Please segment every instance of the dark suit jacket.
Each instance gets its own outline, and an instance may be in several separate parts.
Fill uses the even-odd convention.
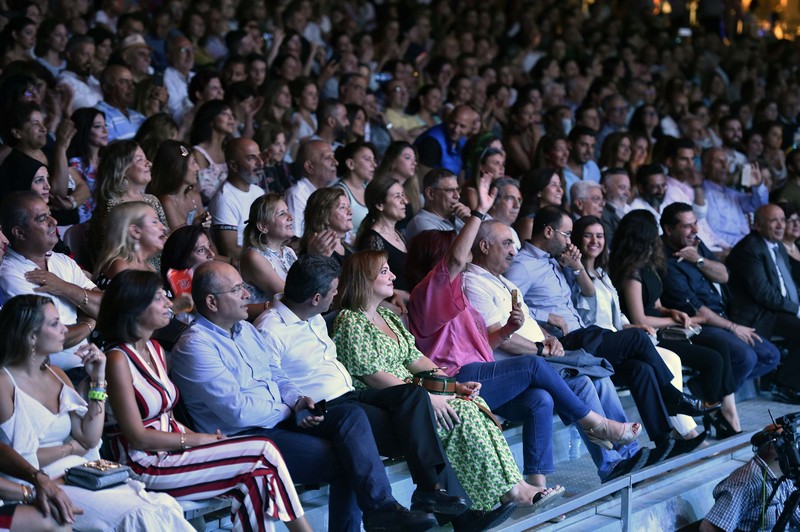
[[[732,298],[728,313],[733,321],[755,328],[759,335],[769,338],[772,334],[776,317],[780,313],[796,315],[798,311],[798,304],[781,295],[779,277],[769,249],[765,241],[759,234],[752,232],[735,245],[726,261],[730,271],[729,286]],[[788,254],[783,246],[779,244],[779,252],[788,263]]]

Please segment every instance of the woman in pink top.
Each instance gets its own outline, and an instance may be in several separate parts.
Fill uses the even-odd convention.
[[[552,413],[554,405],[565,423],[578,422],[593,441],[608,448],[615,444],[625,445],[639,437],[641,426],[637,423],[621,423],[607,419],[594,412],[570,390],[562,378],[539,356],[527,356],[498,361],[494,360],[492,349],[521,327],[524,317],[518,306],[513,309],[507,324],[490,334],[481,316],[470,304],[462,291],[462,275],[481,221],[493,203],[496,192],[489,194],[490,175],[482,174],[478,185],[479,205],[456,238],[453,232],[428,231],[421,233],[412,241],[409,251],[409,279],[415,286],[408,306],[411,330],[421,351],[448,374],[457,377],[459,382],[476,381],[482,383],[481,394],[492,410],[509,420],[523,422],[523,471],[529,484],[546,487],[546,475],[554,471],[552,443]]]

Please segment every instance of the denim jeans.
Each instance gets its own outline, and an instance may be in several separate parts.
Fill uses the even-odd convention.
[[[554,406],[566,424],[570,424],[588,415],[590,408],[573,393],[564,381],[544,360],[536,356],[519,356],[514,358],[484,363],[474,363],[463,366],[457,376],[459,382],[476,381],[482,384],[481,395],[490,407],[499,415],[514,422],[523,422],[523,474],[551,474],[554,470],[552,439],[552,415]]]

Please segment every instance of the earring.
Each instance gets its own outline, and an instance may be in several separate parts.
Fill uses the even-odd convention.
[[[260,232],[258,237],[258,241],[261,246],[265,248],[267,248],[267,244],[264,242],[262,240],[263,237],[267,236],[267,233],[265,232]]]
[[[133,251],[137,253],[142,249],[138,240],[135,240],[133,244]]]
[[[30,355],[31,357],[35,357],[36,353],[36,337],[32,338],[30,350]]]

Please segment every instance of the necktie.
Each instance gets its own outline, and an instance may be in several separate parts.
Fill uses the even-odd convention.
[[[778,245],[777,244],[773,247],[777,265],[780,274],[783,279],[787,293],[786,297],[788,297],[793,303],[798,303],[798,293],[797,288],[791,276],[791,274]]]

